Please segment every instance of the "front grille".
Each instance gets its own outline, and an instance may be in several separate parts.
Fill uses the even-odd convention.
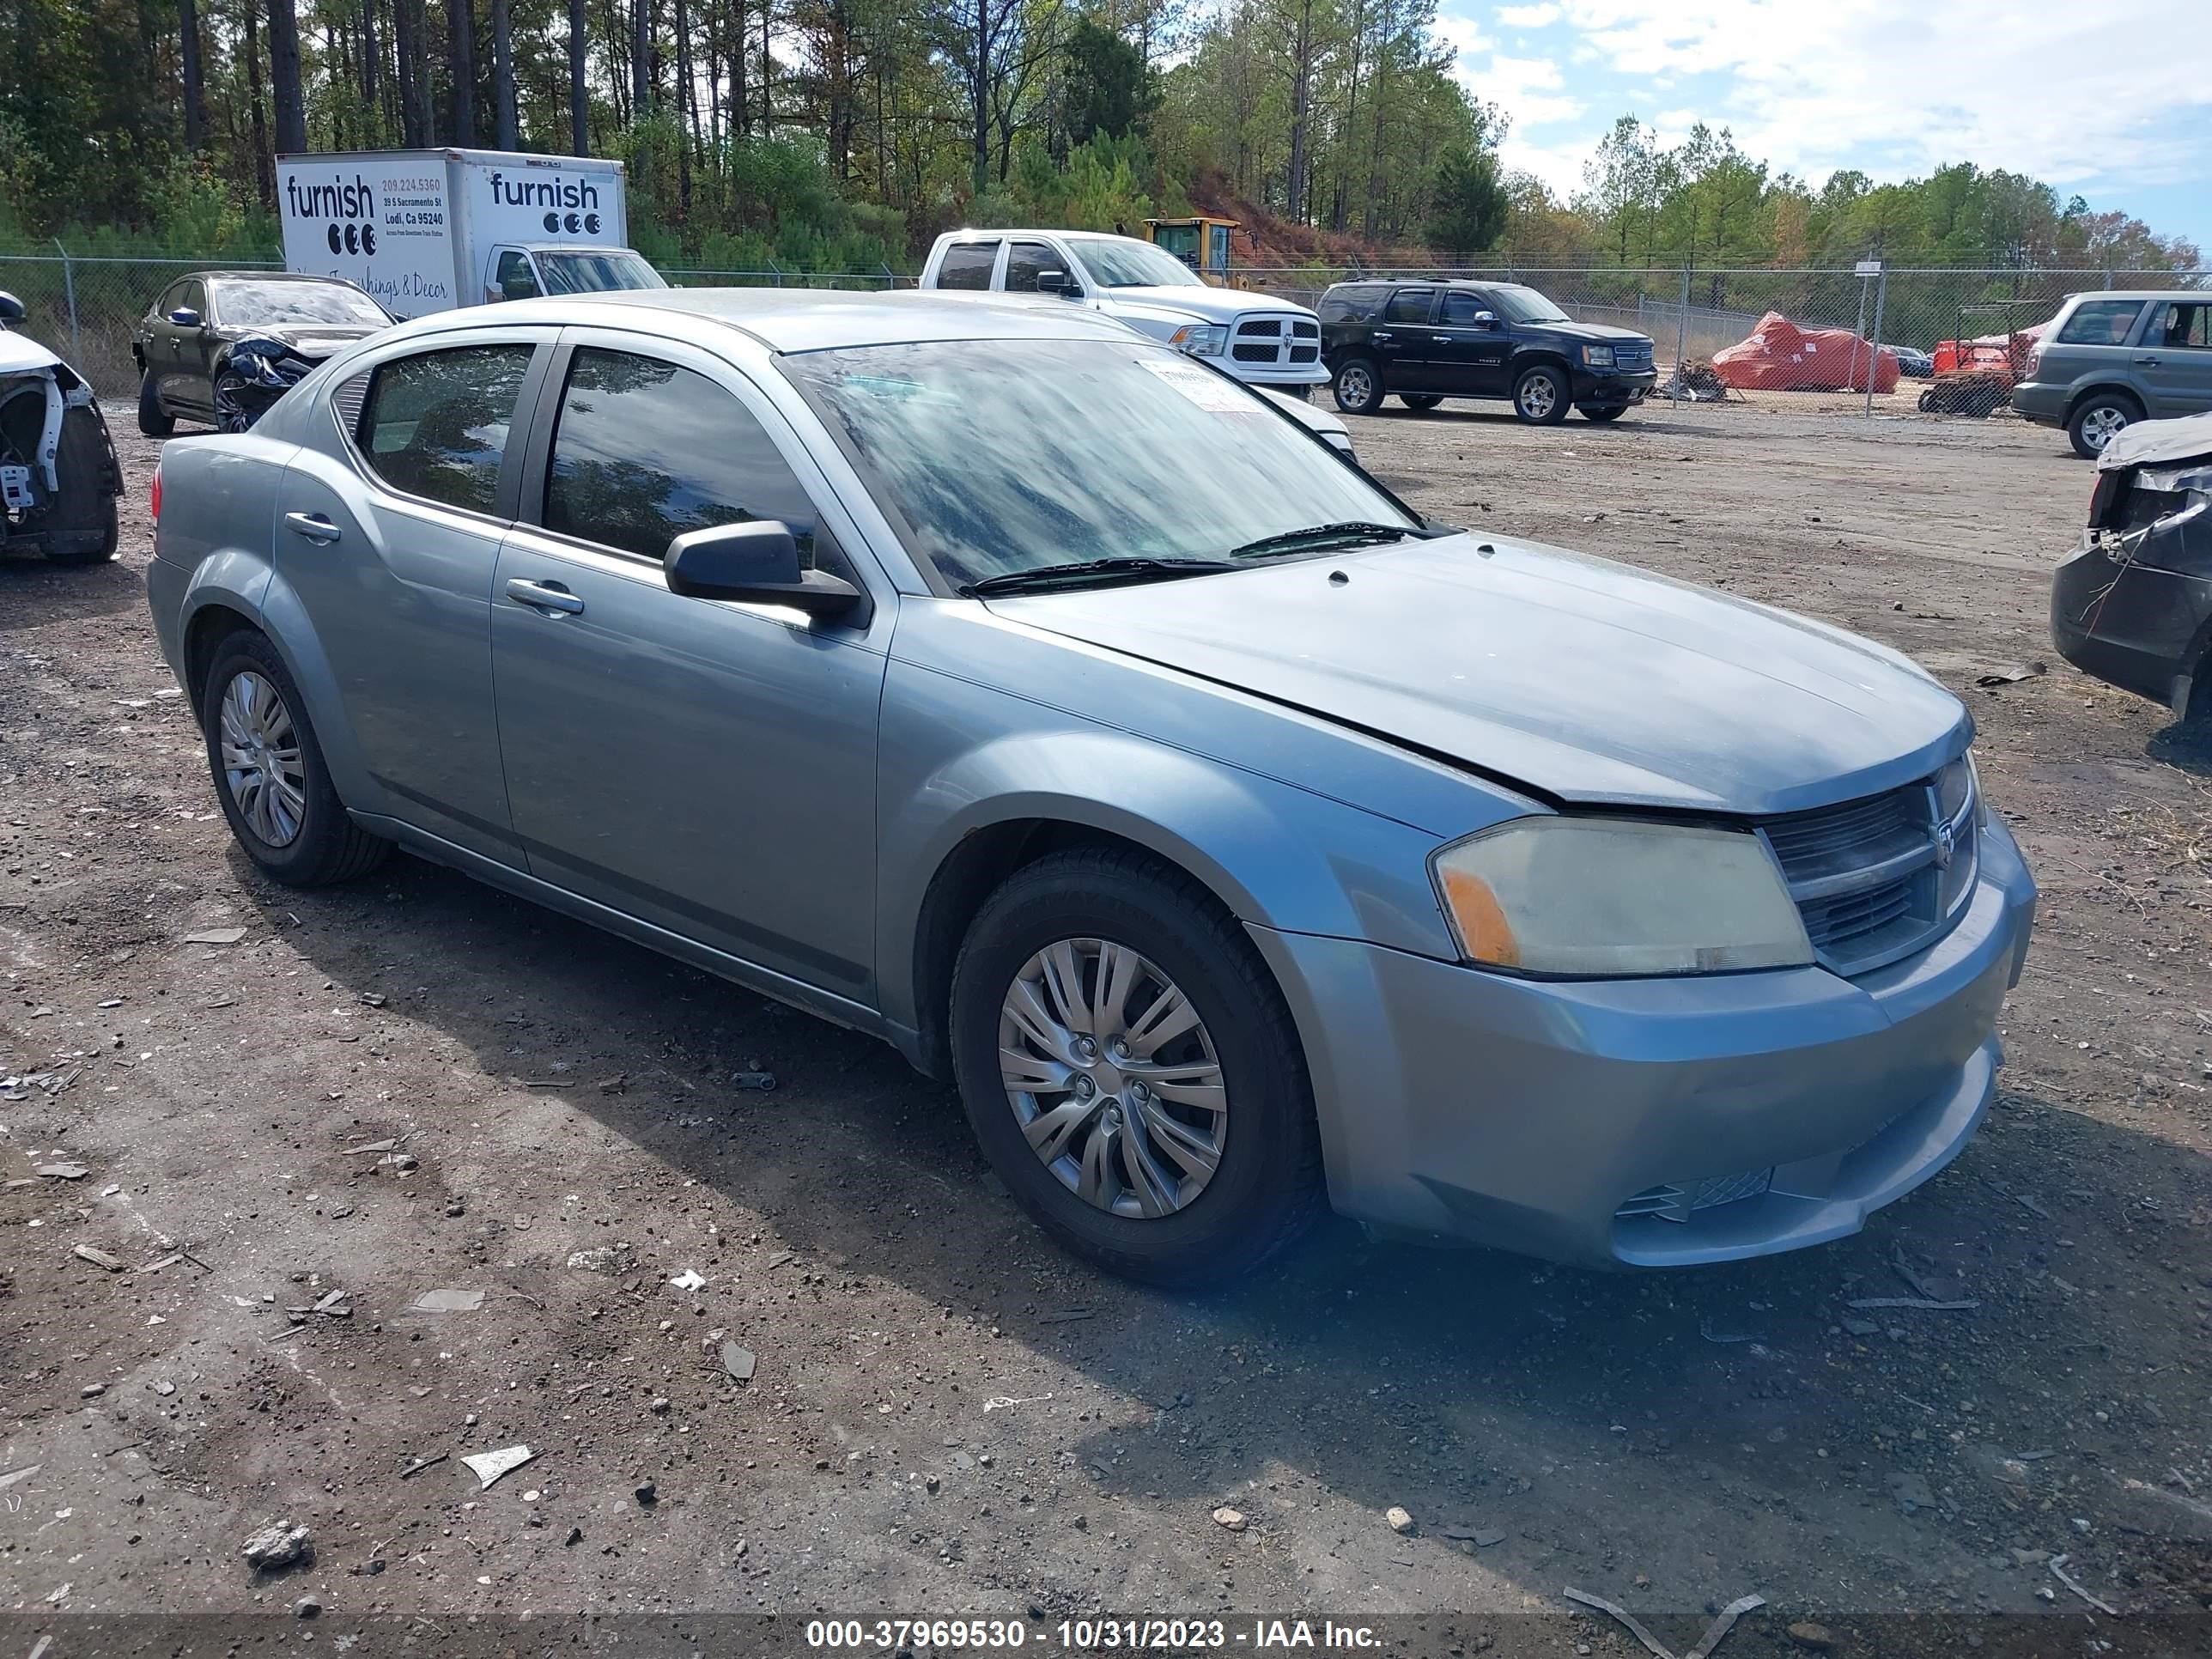
[[[1617,368],[1643,368],[1651,367],[1654,362],[1653,347],[1649,343],[1624,345],[1616,344],[1614,350],[1614,363]]]
[[[1272,343],[1240,343],[1233,345],[1232,356],[1236,361],[1249,362],[1274,362],[1278,359],[1279,347]]]
[[[1311,363],[1317,361],[1319,354],[1317,347],[1294,346],[1290,352],[1290,361],[1294,363]]]
[[[1976,853],[1974,828],[1978,811],[1970,764],[1963,757],[1937,776],[1875,797],[1768,820],[1759,829],[1784,875],[1820,963],[1846,976],[1864,973],[1923,947],[1948,926],[1972,887]]]
[[[1240,337],[1279,337],[1283,331],[1281,320],[1278,319],[1246,319],[1238,325],[1237,331]]]
[[[1319,336],[1318,322],[1304,319],[1292,319],[1291,331],[1294,337],[1299,338],[1317,339]]]
[[[1614,1212],[1619,1219],[1649,1216],[1677,1223],[1686,1223],[1695,1212],[1765,1194],[1771,1185],[1774,1170],[1770,1167],[1694,1182],[1665,1183],[1646,1189],[1626,1200]]]

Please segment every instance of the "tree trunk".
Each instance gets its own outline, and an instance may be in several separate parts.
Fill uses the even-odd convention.
[[[473,0],[447,0],[451,29],[452,127],[453,144],[471,148],[476,144],[475,25]]]
[[[426,48],[423,0],[394,0],[394,27],[403,146],[412,149],[427,147],[430,140],[427,93],[428,68],[424,55]]]
[[[749,48],[747,40],[747,6],[744,0],[735,0],[732,8],[734,21],[733,45],[730,53],[732,82],[730,127],[734,134],[750,137],[752,131],[752,117],[749,99],[746,64]]]
[[[517,101],[512,46],[508,0],[491,0],[490,27],[492,34],[495,147],[511,152],[519,149]]]
[[[363,0],[361,14],[359,87],[365,129],[371,136],[372,147],[380,147],[385,141],[386,128],[383,121],[380,94],[380,57],[376,28],[376,0]]]
[[[205,139],[205,111],[201,38],[196,0],[179,0],[180,40],[180,71],[184,104],[183,115],[185,144],[190,150],[198,151]]]
[[[274,170],[269,147],[269,132],[264,109],[258,21],[258,0],[243,0],[244,52],[247,70],[250,133],[258,196],[264,207],[275,205]]]
[[[759,83],[760,130],[763,137],[773,137],[773,112],[771,97],[772,70],[771,46],[773,0],[761,0],[761,41],[762,52]]]
[[[678,202],[681,219],[688,224],[690,217],[694,149],[699,125],[690,43],[690,18],[685,0],[674,0],[675,63],[678,94],[674,109],[678,125]]]
[[[572,154],[586,155],[590,149],[587,59],[586,0],[568,0],[568,33],[569,100]]]
[[[278,154],[296,155],[307,151],[304,106],[301,76],[301,60],[295,0],[269,0],[268,30],[274,112],[275,142]]]
[[[988,185],[991,113],[988,94],[989,82],[992,0],[976,0],[976,25],[972,68],[973,126],[972,178],[974,194],[983,195]]]
[[[642,120],[650,113],[652,97],[650,67],[653,33],[650,0],[631,0],[632,40],[631,67],[633,120]]]

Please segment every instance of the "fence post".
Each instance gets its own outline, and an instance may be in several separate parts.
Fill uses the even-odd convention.
[[[880,267],[883,270],[884,287],[887,292],[894,289],[896,286],[896,276],[887,264],[882,264]]]
[[[52,240],[61,257],[71,346],[71,362],[73,367],[83,362],[73,278],[73,267],[66,248],[57,236]]]
[[[1870,358],[1864,413],[1871,418],[1873,397],[1877,374],[1886,299],[1887,267],[1886,259],[1876,278],[1874,331],[1870,343]]]
[[[1679,407],[1686,389],[1683,363],[1686,350],[1686,331],[1687,314],[1690,305],[1692,276],[1691,262],[1686,259],[1682,272],[1678,318],[1677,342],[1673,379],[1674,400]]]

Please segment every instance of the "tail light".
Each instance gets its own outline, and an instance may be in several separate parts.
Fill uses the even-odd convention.
[[[2039,368],[2041,347],[2039,343],[2030,347],[2025,358],[2025,374],[2031,379],[2036,374]]]
[[[155,524],[158,526],[161,515],[162,497],[162,484],[160,467],[157,462],[151,481],[149,497],[150,514]]]

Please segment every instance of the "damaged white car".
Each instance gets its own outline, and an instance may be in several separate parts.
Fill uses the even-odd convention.
[[[121,489],[121,472],[105,422],[88,383],[46,347],[15,331],[25,311],[15,296],[0,292],[0,501],[4,501],[4,520],[0,520],[0,548],[40,551],[58,563],[97,563],[114,557],[118,542],[117,499]]]

